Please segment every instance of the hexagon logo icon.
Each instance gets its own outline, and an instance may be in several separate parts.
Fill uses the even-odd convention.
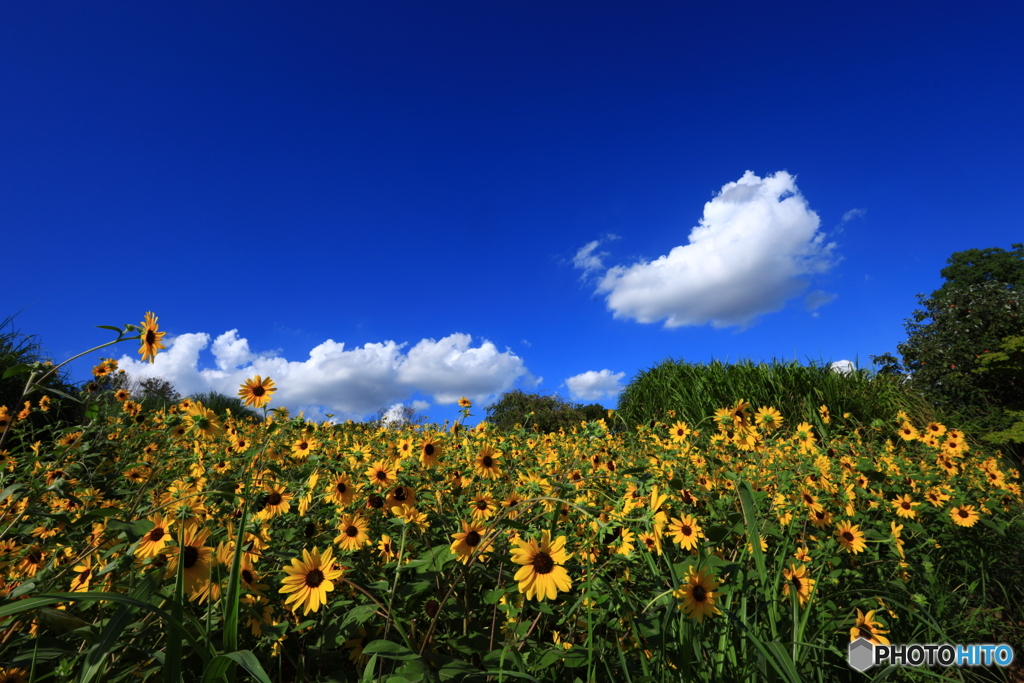
[[[851,642],[848,647],[848,664],[854,669],[863,672],[873,666],[874,652],[874,645],[866,638],[862,636]]]

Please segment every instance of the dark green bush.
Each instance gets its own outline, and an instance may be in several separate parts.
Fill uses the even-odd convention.
[[[592,404],[585,406],[569,402],[560,397],[552,395],[529,394],[519,390],[513,390],[502,395],[496,403],[487,408],[487,422],[502,430],[512,429],[519,423],[528,429],[544,433],[550,433],[564,430],[568,433],[582,422],[594,421],[606,417],[606,410],[600,404]]]

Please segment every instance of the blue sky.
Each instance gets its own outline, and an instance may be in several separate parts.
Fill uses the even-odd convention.
[[[941,285],[939,272],[952,252],[1020,242],[1020,162],[1024,158],[1021,9],[1008,1],[965,6],[940,3],[688,3],[386,2],[5,3],[0,9],[0,228],[4,240],[4,309],[58,361],[111,338],[94,325],[136,323],[153,310],[172,343],[153,365],[141,366],[135,343],[108,349],[131,373],[164,375],[184,393],[215,390],[233,394],[249,375],[271,376],[280,388],[272,405],[355,420],[397,403],[415,406],[431,420],[454,419],[460,395],[476,400],[475,413],[513,387],[614,407],[622,385],[664,359],[856,361],[896,349],[917,299]],[[72,365],[73,378],[85,379],[100,353]]]

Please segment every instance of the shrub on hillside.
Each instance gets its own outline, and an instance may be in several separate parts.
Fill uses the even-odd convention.
[[[513,429],[518,423],[530,430],[548,433],[564,430],[568,433],[582,422],[593,421],[607,417],[606,409],[599,404],[592,404],[585,406],[569,402],[560,397],[552,395],[529,394],[519,390],[513,390],[502,395],[496,403],[487,408],[487,422],[502,430]]]

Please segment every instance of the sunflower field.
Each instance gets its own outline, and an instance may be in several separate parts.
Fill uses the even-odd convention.
[[[1009,642],[1021,651],[1018,599],[1022,539],[1020,473],[995,453],[970,444],[958,429],[892,415],[891,437],[851,415],[831,416],[823,405],[817,423],[787,424],[777,406],[756,406],[738,397],[697,429],[669,413],[651,423],[613,433],[614,415],[555,434],[465,426],[473,406],[464,399],[452,423],[391,429],[368,423],[314,423],[271,407],[275,382],[256,376],[239,387],[239,396],[262,417],[219,416],[200,402],[188,399],[148,412],[126,391],[84,391],[86,423],[59,427],[28,419],[62,398],[32,390],[54,368],[38,364],[14,369],[28,376],[24,403],[0,408],[0,681],[600,681],[925,680],[1000,680],[1014,671],[910,668],[856,673],[845,663],[848,642],[861,635],[878,643]],[[118,341],[139,341],[148,360],[163,347],[154,316],[140,326],[117,327]],[[104,360],[96,376],[117,373],[115,361]]]

